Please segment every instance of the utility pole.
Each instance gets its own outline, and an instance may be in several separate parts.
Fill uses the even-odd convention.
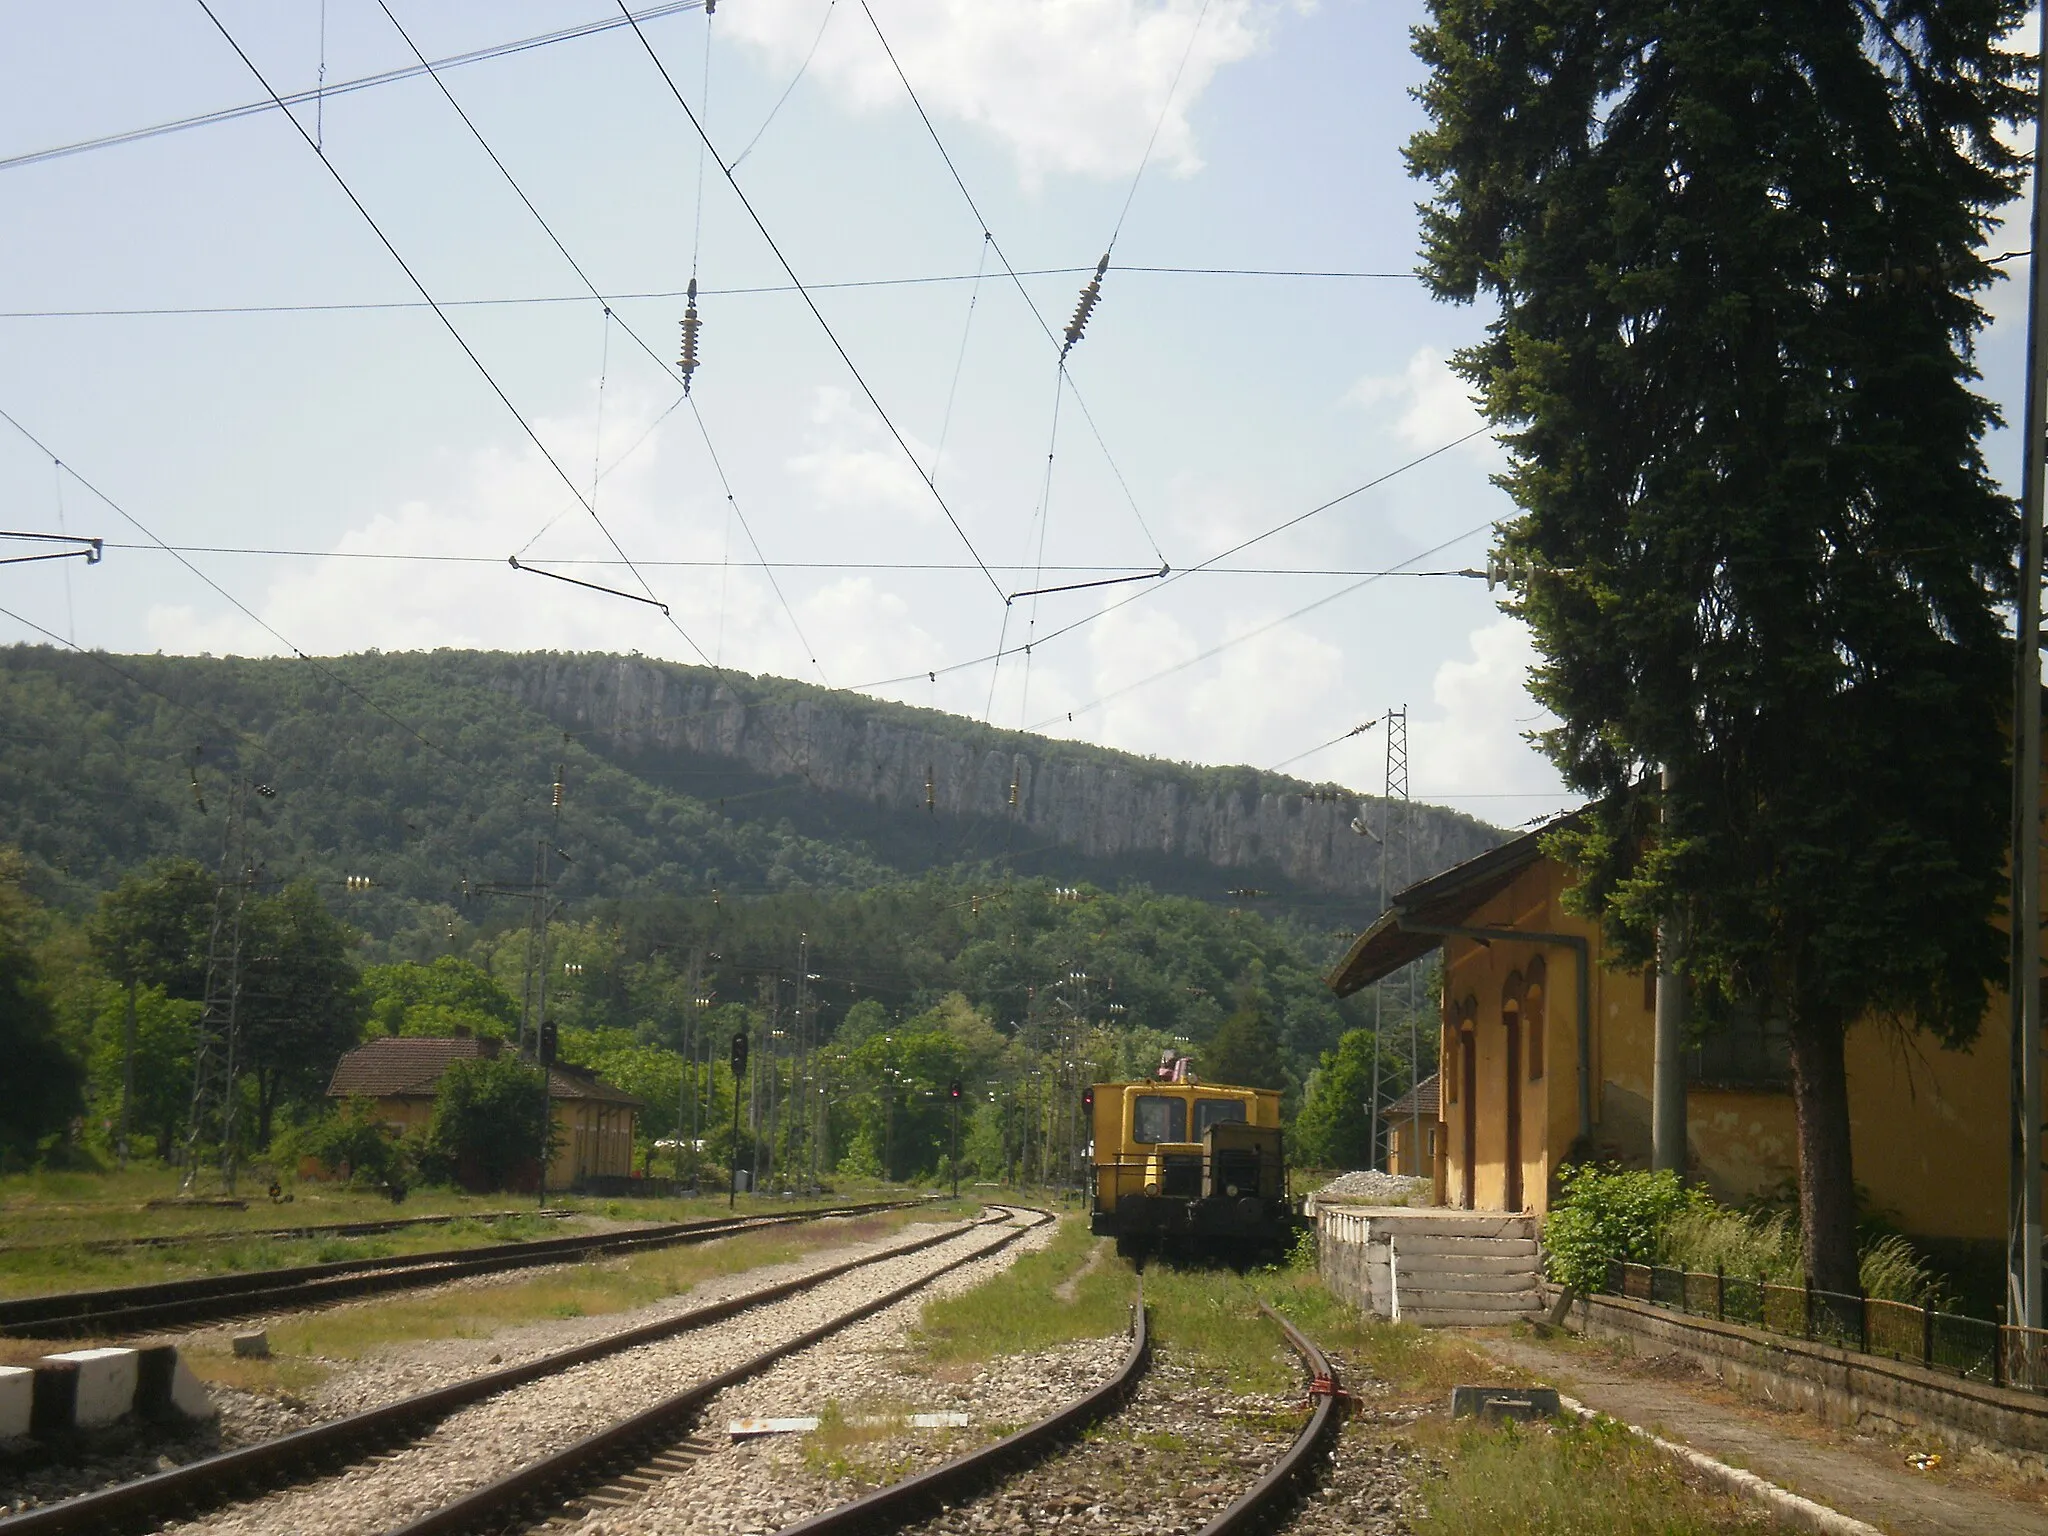
[[[738,1137],[739,1133],[741,1081],[746,1071],[748,1058],[748,1033],[743,1027],[734,1033],[731,1045],[731,1063],[733,1084],[732,1139],[729,1157],[729,1210],[735,1208],[739,1163]]]
[[[2015,632],[2016,649],[2010,914],[2010,1142],[2007,1318],[2010,1322],[2036,1329],[2044,1326],[2042,1196],[2042,1028],[2040,908],[2042,724],[2040,649],[2045,454],[2048,450],[2044,412],[2048,405],[2048,253],[2048,208],[2038,169],[2048,165],[2048,12],[2044,11],[2037,107],[2030,299],[2027,338],[2022,514],[2025,520]]]
[[[210,927],[203,1007],[196,1039],[181,1193],[193,1193],[199,1181],[200,1140],[210,1115],[218,1121],[223,1178],[228,1193],[234,1193],[240,996],[242,985],[242,931],[245,900],[257,877],[245,854],[243,786],[238,780],[230,788]]]

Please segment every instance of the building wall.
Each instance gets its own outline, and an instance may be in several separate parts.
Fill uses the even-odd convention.
[[[1855,1176],[1871,1202],[1910,1232],[1927,1237],[2000,1238],[2005,1226],[2008,1047],[2005,998],[1994,994],[1974,1047],[1957,1052],[1886,1022],[1866,1018],[1850,1030],[1847,1053]],[[1468,1007],[1478,1086],[1474,1206],[1501,1210],[1506,1192],[1506,1056],[1503,998],[1511,980],[1541,954],[1545,980],[1541,1009],[1545,1071],[1534,1084],[1521,1072],[1523,1208],[1547,1211],[1550,1178],[1577,1138],[1576,965],[1570,949],[1497,938],[1488,943],[1447,938],[1442,1048],[1445,1199],[1462,1204],[1466,1148],[1458,1050]],[[1540,929],[1586,936],[1591,954],[1593,1125],[1587,1156],[1648,1167],[1654,1052],[1654,1002],[1640,971],[1607,969],[1596,924],[1563,910],[1564,869],[1543,859],[1462,925]],[[1732,1202],[1793,1184],[1797,1173],[1796,1113],[1790,1091],[1693,1088],[1688,1093],[1689,1170],[1720,1199]]]
[[[627,1106],[580,1099],[555,1099],[550,1102],[557,1133],[556,1150],[547,1168],[547,1189],[565,1191],[588,1176],[629,1176],[632,1168],[634,1112]],[[377,1100],[378,1119],[403,1134],[424,1130],[432,1119],[433,1099],[393,1097]]]

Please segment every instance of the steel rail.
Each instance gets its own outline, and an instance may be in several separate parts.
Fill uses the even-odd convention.
[[[61,1249],[108,1250],[269,1239],[290,1240],[317,1237],[353,1237],[468,1220],[482,1223],[518,1218],[562,1219],[579,1213],[559,1206],[537,1211],[531,1208],[471,1213],[461,1212],[349,1222],[318,1223],[272,1228],[209,1228],[119,1237],[0,1245],[0,1249],[10,1253],[43,1252]]]
[[[1002,1439],[902,1481],[877,1490],[782,1529],[776,1536],[841,1536],[845,1533],[900,1529],[927,1517],[941,1504],[970,1496],[1000,1475],[1034,1464],[1067,1438],[1121,1405],[1150,1364],[1148,1316],[1141,1300],[1133,1309],[1130,1347],[1117,1374],[1082,1397]]]
[[[358,1259],[82,1292],[55,1293],[0,1302],[0,1336],[43,1337],[113,1334],[336,1300],[385,1291],[422,1287],[469,1276],[561,1262],[601,1253],[617,1253],[710,1240],[751,1230],[907,1207],[917,1202],[897,1201],[708,1220],[528,1241],[499,1247],[437,1250],[420,1254]]]
[[[1048,1212],[1032,1211],[1034,1220],[915,1279],[868,1300],[761,1353],[456,1500],[393,1531],[387,1536],[449,1536],[456,1532],[496,1531],[523,1510],[539,1518],[542,1508],[560,1506],[575,1490],[613,1466],[639,1463],[655,1450],[671,1446],[699,1409],[718,1394],[794,1354],[918,1292],[946,1274],[998,1252],[1055,1218]]]
[[[1342,1394],[1336,1373],[1317,1346],[1263,1300],[1258,1301],[1261,1310],[1281,1327],[1291,1347],[1300,1355],[1310,1376],[1310,1392],[1316,1404],[1309,1420],[1287,1451],[1246,1492],[1204,1526],[1198,1536],[1233,1536],[1257,1527],[1273,1517],[1296,1492],[1300,1484],[1307,1479],[1342,1425]]]
[[[74,1532],[110,1532],[212,1509],[261,1489],[314,1475],[415,1436],[456,1409],[592,1360],[694,1330],[815,1287],[860,1268],[929,1249],[993,1222],[987,1220],[900,1244],[524,1362],[465,1379],[420,1394],[113,1486],[0,1519],[0,1536],[65,1536]]]

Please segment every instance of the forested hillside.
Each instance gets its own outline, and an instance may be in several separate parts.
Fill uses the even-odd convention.
[[[0,1111],[0,1154],[99,1155],[117,1140],[131,1037],[137,1066],[129,1122],[137,1145],[175,1156],[184,1141],[217,892],[237,891],[250,941],[244,1040],[245,1152],[318,1129],[334,1057],[374,1033],[522,1033],[542,1011],[561,1028],[564,1052],[648,1099],[640,1140],[700,1131],[734,1033],[755,1039],[749,1155],[824,1159],[904,1175],[936,1167],[936,1121],[908,1100],[956,1077],[978,1084],[973,1166],[1000,1173],[1033,1145],[1042,1165],[1080,1081],[1146,1071],[1168,1047],[1193,1053],[1207,1076],[1284,1088],[1290,1113],[1319,1100],[1311,1155],[1351,1163],[1364,1157],[1363,1095],[1406,1087],[1410,988],[1387,998],[1388,1049],[1376,1054],[1358,1030],[1379,1020],[1374,998],[1337,1003],[1320,979],[1341,943],[1376,910],[1378,844],[1349,825],[1380,806],[1251,770],[1202,770],[1013,735],[934,713],[628,658],[507,657],[456,652],[318,661],[86,656],[20,647],[0,654],[0,792],[10,807],[0,978],[19,995],[5,1043],[45,1084]],[[1418,809],[1418,874],[1494,842],[1493,830],[1448,812]],[[772,1104],[804,1081],[840,1095],[820,1125],[775,1125]],[[537,854],[545,852],[547,935],[532,932]],[[1418,984],[1411,1005],[1427,1021],[1433,1000]]]
[[[273,794],[247,797],[249,854],[276,876],[376,882],[349,919],[382,937],[437,921],[464,881],[526,879],[543,829],[573,861],[559,866],[564,899],[848,888],[939,869],[976,868],[1115,886],[1130,880],[1219,901],[1232,889],[1258,888],[1261,902],[1337,927],[1368,917],[1379,892],[1380,839],[1352,830],[1360,814],[1377,833],[1383,809],[1353,793],[1249,769],[1196,768],[992,729],[964,719],[789,683],[620,657],[443,652],[318,660],[82,656],[35,646],[0,651],[0,790],[14,814],[11,835],[58,901],[81,901],[142,859],[175,853],[216,862],[233,785],[260,783]],[[1496,831],[1456,812],[1417,806],[1410,823],[1417,878],[1498,842]],[[551,810],[557,765],[566,771],[559,829]]]

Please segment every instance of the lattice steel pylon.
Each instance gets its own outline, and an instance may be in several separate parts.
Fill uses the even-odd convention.
[[[242,983],[242,937],[245,900],[256,876],[243,848],[242,789],[239,782],[230,790],[210,928],[203,1010],[196,1030],[192,1090],[189,1105],[181,1192],[189,1194],[197,1188],[203,1140],[210,1130],[218,1139],[224,1185],[230,1195],[235,1190],[239,1055],[239,1006]]]
[[[1412,883],[1414,863],[1410,795],[1407,706],[1388,709],[1384,717],[1385,766],[1381,813],[1380,862],[1381,912],[1389,909],[1394,892]],[[1385,1009],[1390,978],[1384,976],[1375,983],[1373,1079],[1369,1118],[1369,1161],[1374,1168],[1382,1165],[1382,1128],[1380,1124],[1381,1068],[1386,1038]],[[1408,1063],[1411,1090],[1419,1057],[1419,1034],[1415,1012],[1415,975],[1412,963],[1407,970],[1409,1034]]]

